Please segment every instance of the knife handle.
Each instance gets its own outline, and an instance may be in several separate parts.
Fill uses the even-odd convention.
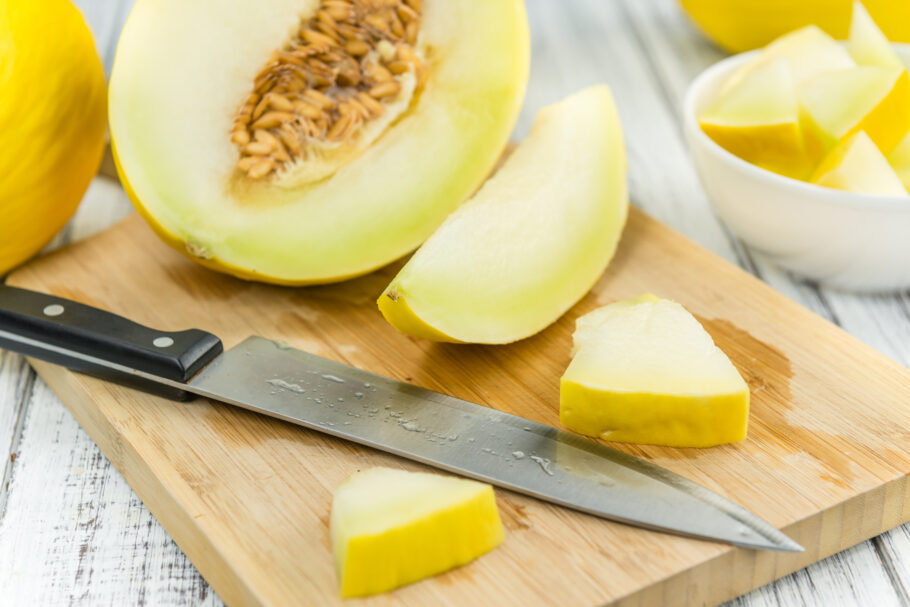
[[[157,331],[106,311],[63,298],[0,284],[0,347],[108,380],[176,400],[189,400],[193,396],[184,390],[159,383],[103,364],[110,363],[181,383],[185,383],[224,350],[222,344],[215,335],[196,329],[174,332]]]

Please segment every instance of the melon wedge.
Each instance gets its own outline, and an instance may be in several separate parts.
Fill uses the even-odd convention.
[[[716,101],[700,115],[699,123],[703,131],[721,147],[748,162],[777,173],[803,179],[813,168],[806,152],[800,125],[799,108],[788,61],[779,57],[758,65],[731,87],[722,92]]]
[[[678,303],[644,296],[636,300],[616,303],[579,318],[574,339],[578,350],[560,382],[560,421],[571,431],[612,441],[687,447],[706,447],[745,439],[748,423],[749,389],[738,371],[695,318]]]
[[[886,158],[865,132],[860,131],[843,142],[830,153],[817,169],[811,179],[813,183],[832,188],[855,192],[895,196],[907,196],[908,193],[899,176],[891,166]]]
[[[862,3],[856,0],[853,5],[853,14],[849,34],[848,49],[850,54],[857,64],[884,67],[895,67],[904,68],[903,64],[889,41],[876,24]]]
[[[500,520],[493,490],[490,485],[459,478],[384,468],[372,468],[355,474],[335,490],[330,521],[330,533],[340,590],[343,597],[364,596],[388,591],[464,564],[495,548],[504,540],[504,531]]]
[[[842,45],[816,26],[810,25],[780,37],[765,47],[761,54],[765,60],[781,57],[786,59],[790,65],[794,82],[799,84],[820,74],[829,71],[854,67],[855,63]]]
[[[593,286],[614,254],[628,213],[625,152],[619,119],[608,87],[596,86],[572,95],[559,103],[540,110],[528,139],[519,145],[500,170],[481,188],[474,198],[454,212],[398,273],[377,301],[387,321],[404,333],[439,341],[482,343],[509,343],[529,336],[550,325]]]
[[[243,0],[138,0],[121,35],[110,83],[110,128],[121,178],[138,209],[165,241],[202,264],[243,277],[285,284],[324,283],[366,273],[415,249],[485,179],[499,157],[517,118],[528,74],[529,34],[522,0],[404,0],[390,5],[356,0],[353,5],[325,0],[262,0],[253,7]],[[258,163],[258,153],[270,162]]]
[[[656,302],[661,299],[651,293],[645,293],[638,296],[616,302],[596,309],[576,319],[576,329],[573,335],[573,344],[571,354],[574,358],[580,349],[589,344],[589,340],[597,341],[598,337],[596,329],[606,322],[609,318],[619,312],[642,303],[651,302]]]
[[[860,66],[855,68],[824,73],[803,84],[798,90],[803,125],[808,147],[818,154],[825,154],[846,138],[859,131],[865,131],[885,155],[890,153],[910,129],[910,78],[904,68]]]

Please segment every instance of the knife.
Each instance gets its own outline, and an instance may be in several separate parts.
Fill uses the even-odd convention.
[[[673,534],[723,542],[746,548],[797,552],[804,549],[773,526],[717,494],[663,468],[582,437],[506,413],[375,374],[291,348],[286,343],[252,336],[226,352],[217,336],[197,329],[175,332],[156,331],[106,311],[58,297],[0,284],[0,347],[174,400],[186,400],[200,396],[260,413],[606,519]]]

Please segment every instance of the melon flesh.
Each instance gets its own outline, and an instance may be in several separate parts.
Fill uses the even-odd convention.
[[[405,333],[434,340],[479,343],[507,343],[533,335],[553,322],[587,292],[603,272],[614,253],[628,213],[625,152],[619,119],[607,86],[595,86],[540,111],[529,136],[473,198],[453,213],[401,270],[379,299],[379,308],[390,323]]]
[[[910,79],[905,69],[896,67],[882,67],[862,66],[855,68],[824,73],[803,84],[798,90],[803,125],[808,146],[818,153],[826,153],[846,138],[861,130],[865,131],[885,155],[890,153],[910,128]]]
[[[723,148],[746,161],[781,174],[798,178],[804,178],[812,168],[805,149],[799,115],[799,109],[789,63],[783,58],[778,57],[757,66],[732,86],[726,89],[711,106],[706,109],[699,118],[699,123],[704,132]]]
[[[579,318],[574,338],[577,351],[560,382],[560,420],[569,430],[607,440],[684,447],[706,447],[745,439],[748,424],[749,390],[738,371],[696,319],[678,303],[648,295],[634,300],[616,303]]]
[[[896,146],[887,159],[891,166],[897,174],[906,188],[910,191],[910,133],[908,133],[900,143]]]
[[[780,37],[765,47],[761,57],[766,60],[779,57],[787,60],[790,66],[794,82],[798,85],[824,72],[854,67],[855,63],[847,51],[834,39],[816,26],[810,25]]]
[[[848,51],[832,37],[813,24],[785,34],[764,47],[756,59],[744,65],[732,74],[724,86],[723,91],[733,87],[752,71],[763,65],[779,59],[786,61],[790,70],[792,81],[798,85],[824,72],[849,68],[857,66]]]
[[[248,278],[291,284],[329,282],[368,272],[413,250],[485,179],[504,146],[521,106],[530,56],[527,26],[522,0],[424,0],[419,45],[428,66],[426,82],[392,124],[327,177],[322,167],[313,174],[317,181],[277,180],[250,183],[237,179],[238,148],[229,140],[237,109],[250,92],[257,73],[320,5],[315,0],[262,0],[253,11],[243,0],[138,0],[121,35],[110,85],[110,128],[121,177],[137,208],[167,242],[204,264]]]
[[[847,139],[834,149],[818,168],[810,181],[814,183],[832,188],[862,193],[907,197],[908,193],[901,180],[886,158],[865,132],[861,131]]]
[[[885,35],[884,35],[861,2],[855,1],[853,7],[853,13],[849,35],[848,48],[851,55],[858,64],[885,67],[897,67],[901,68],[905,67]]]
[[[464,564],[493,549],[504,540],[504,532],[499,516],[492,487],[483,483],[452,477],[384,468],[372,468],[355,474],[335,491],[330,520],[330,535],[342,597],[364,596],[387,591],[445,571]]]

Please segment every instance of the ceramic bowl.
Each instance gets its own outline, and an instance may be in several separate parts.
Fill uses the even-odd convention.
[[[803,277],[838,288],[857,291],[888,291],[910,288],[910,198],[852,193],[823,187],[778,175],[742,160],[720,147],[699,128],[697,117],[714,99],[726,78],[741,65],[756,57],[758,50],[723,59],[697,77],[687,91],[683,107],[685,133],[698,174],[717,214],[745,243],[768,256],[781,266]],[[910,59],[910,45],[896,45],[903,59]]]

